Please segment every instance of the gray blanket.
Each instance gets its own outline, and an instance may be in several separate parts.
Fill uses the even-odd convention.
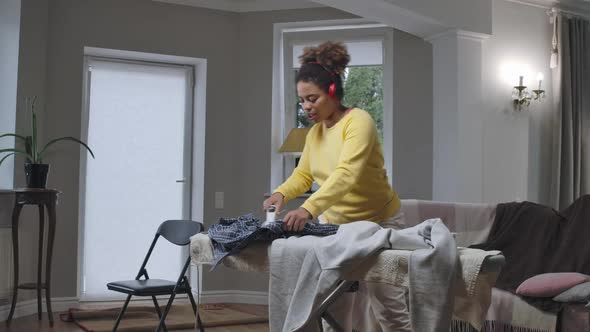
[[[371,222],[355,222],[340,226],[337,234],[320,239],[315,237],[306,237],[275,240],[270,249],[270,331],[318,331],[316,320],[308,321],[311,314],[336,286],[344,272],[358,267],[361,261],[383,249],[413,250],[409,265],[410,273],[410,307],[412,327],[413,331],[449,331],[453,304],[452,287],[457,265],[457,256],[456,245],[451,234],[440,219],[431,219],[413,227],[399,231],[381,228],[378,224]]]

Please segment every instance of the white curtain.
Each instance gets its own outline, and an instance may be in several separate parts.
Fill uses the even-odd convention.
[[[183,219],[184,186],[174,181],[183,177],[184,167],[185,116],[187,99],[188,71],[186,67],[115,61],[90,60],[88,64],[91,69],[89,96],[88,125],[88,142],[97,157],[87,162],[83,208],[83,240],[82,284],[81,295],[83,300],[105,300],[119,298],[120,294],[107,290],[106,284],[112,281],[133,279],[136,275],[160,223],[168,219]],[[147,267],[150,278],[176,280],[186,257],[179,247],[161,238]]]

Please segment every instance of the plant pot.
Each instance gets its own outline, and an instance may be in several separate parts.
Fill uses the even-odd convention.
[[[49,169],[49,164],[38,164],[26,163],[25,166],[26,183],[28,188],[46,188],[47,177]]]

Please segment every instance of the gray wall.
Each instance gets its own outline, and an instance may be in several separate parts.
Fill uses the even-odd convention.
[[[33,20],[37,19],[36,15],[29,15],[31,8],[29,1],[9,0],[0,2],[0,54],[0,134],[17,131],[22,133],[19,122],[24,114],[20,96],[16,94],[21,90],[22,77],[30,74],[34,75],[38,67],[34,67],[28,72],[23,66],[23,58],[29,59],[37,56],[44,60],[46,55],[42,43],[37,54],[23,54],[23,49],[28,42],[34,43],[38,41],[33,38],[29,38],[31,30],[24,27]],[[20,275],[21,280],[33,280],[35,275],[36,261],[31,259],[36,253],[37,232],[36,209],[29,207],[22,211],[20,220],[19,237],[21,245],[19,253],[21,262],[33,261],[29,264],[21,264]],[[13,177],[14,173],[23,174],[22,158],[13,159],[9,157],[0,167],[0,188],[9,188],[22,186],[18,176]],[[14,199],[13,194],[0,194],[0,228],[10,227],[12,210]],[[35,297],[34,292],[21,291],[18,299],[25,300]],[[11,140],[4,138],[0,142],[0,148],[14,147]],[[40,18],[44,31],[47,23],[47,12]],[[40,73],[40,83],[44,85],[44,67]],[[12,243],[0,243],[1,248]],[[39,4],[39,10],[43,10],[44,4]],[[6,267],[3,271],[13,271]],[[0,303],[4,302],[0,298]],[[10,142],[10,146],[6,145]]]
[[[139,0],[90,0],[82,2],[75,0],[53,0],[47,10],[47,0],[39,7],[34,7],[38,0],[25,0],[29,13],[22,31],[27,31],[21,50],[21,67],[28,68],[20,75],[19,96],[40,95],[44,118],[42,128],[45,138],[68,135],[80,137],[83,53],[85,46],[208,58],[205,181],[205,223],[210,224],[222,216],[230,216],[252,211],[262,216],[261,203],[269,186],[273,27],[273,22],[286,22],[349,18],[350,14],[327,8],[239,14]],[[411,128],[415,126],[429,132],[432,104],[431,87],[431,52],[429,44],[409,35],[395,32],[394,65],[402,67],[395,75],[394,89],[400,89],[394,99],[395,107],[404,112],[394,116],[395,189],[405,198],[431,198],[431,137]],[[58,297],[76,296],[78,223],[79,149],[74,145],[63,145],[48,161],[53,164],[48,185],[63,191],[58,208],[58,225],[53,270],[53,296]],[[203,280],[204,290],[223,290],[230,289],[267,291],[266,276],[231,271],[221,267],[213,273],[205,272]],[[225,192],[225,209],[214,209],[214,194],[217,190]],[[417,175],[416,168],[425,173]],[[291,207],[301,203],[294,201]]]
[[[388,2],[406,9],[419,15],[423,15],[449,27],[455,27],[459,29],[481,33],[489,34],[492,29],[492,21],[491,4],[492,0],[447,0],[443,1],[421,0],[386,0]]]
[[[493,35],[483,43],[483,72],[484,94],[482,103],[484,107],[483,158],[483,200],[490,203],[517,200],[528,200],[541,203],[549,204],[551,170],[552,124],[551,119],[553,114],[552,103],[551,71],[549,65],[552,31],[545,9],[502,0],[493,0]],[[514,112],[511,103],[510,93],[518,81],[506,82],[504,68],[511,65],[528,67],[530,71],[525,83],[531,89],[537,86],[536,78],[537,72],[544,72],[543,86],[548,96],[543,103],[533,102],[524,112]]]
[[[395,29],[394,36],[394,55],[393,68],[394,72],[393,97],[394,108],[393,125],[393,182],[394,188],[402,199],[432,199],[433,150],[433,85],[432,48],[431,44],[419,38]]]
[[[25,98],[33,96],[37,96],[37,121],[39,125],[38,134],[41,140],[45,141],[43,123],[44,125],[45,113],[44,108],[47,76],[46,75],[48,24],[48,9],[49,5],[47,0],[22,0],[21,20],[19,67],[17,100],[16,129],[19,133],[25,133],[30,135],[31,121],[31,115],[26,111]],[[14,183],[16,187],[22,187],[26,184],[24,178],[23,157],[18,157],[14,172]]]
[[[9,133],[14,133],[15,129],[15,115],[17,88],[18,65],[21,0],[4,0],[0,2],[0,134]],[[13,171],[14,163],[12,159],[8,159],[0,168],[0,188],[11,188],[13,184]],[[14,147],[14,138],[10,137],[5,137],[0,140],[0,149]],[[3,203],[0,201],[0,209]]]
[[[237,14],[219,11],[136,0],[122,2],[115,0],[86,1],[58,0],[51,3],[48,14],[47,54],[46,61],[47,89],[45,94],[35,82],[38,78],[33,74],[23,76],[21,95],[33,94],[46,95],[44,109],[45,119],[42,127],[46,138],[65,135],[80,136],[80,111],[82,88],[83,47],[87,46],[208,58],[207,97],[207,126],[205,172],[205,222],[209,224],[221,216],[236,215],[261,204],[264,189],[240,190],[241,184],[257,176],[268,182],[267,152],[270,132],[259,131],[266,148],[255,147],[265,155],[252,164],[258,173],[243,170],[242,154],[248,133],[242,123],[257,117],[267,117],[270,125],[270,87],[272,55],[272,20],[282,16],[284,20],[343,18],[351,15],[334,10],[323,9],[266,13],[266,19],[259,22],[255,15],[246,24],[259,31],[250,33],[250,42],[238,42],[244,29]],[[57,297],[76,296],[78,216],[78,197],[79,149],[75,146],[64,145],[47,161],[53,165],[47,186],[58,188],[63,192],[58,209],[59,224],[56,235],[55,258],[53,268],[53,294]],[[241,99],[247,93],[236,93],[233,99],[228,93],[250,85],[237,79],[245,65],[268,67],[254,70],[251,76],[264,81],[263,71],[268,75],[267,86],[255,101]],[[220,271],[212,278],[206,275],[204,281],[205,289],[227,289],[229,284],[234,289],[252,289],[250,283],[256,283],[251,275],[227,274]],[[42,54],[43,38],[40,34],[29,36],[33,41],[27,43],[23,54]],[[213,209],[215,191],[225,191],[225,209]],[[252,44],[260,45],[269,52],[261,57]],[[252,192],[260,193],[255,205],[243,197],[253,197]],[[20,60],[42,66],[42,61],[36,61],[30,56]],[[42,21],[30,23],[26,29],[37,29]],[[240,53],[244,50],[254,53],[241,60]],[[243,108],[244,103],[255,109],[250,115]],[[269,36],[267,42],[259,42],[263,35]],[[264,184],[260,188],[268,188],[268,183]],[[241,195],[246,190],[249,196]]]
[[[318,9],[292,10],[241,14],[239,18],[239,92],[239,110],[236,110],[234,119],[240,123],[237,134],[241,138],[235,141],[235,150],[237,161],[235,171],[239,179],[226,190],[226,195],[232,195],[240,213],[255,212],[262,218],[262,208],[263,194],[267,192],[270,185],[270,157],[272,97],[273,22],[292,22],[330,19],[351,18],[353,15],[330,9]],[[204,290],[215,290],[231,289],[238,289],[262,291],[268,291],[267,275],[235,272],[221,267],[212,273],[205,273],[203,279]],[[299,202],[293,202],[290,206],[297,207]]]
[[[119,1],[115,0],[78,1],[72,0],[57,0],[50,3],[49,14],[47,63],[47,92],[44,128],[47,138],[66,135],[80,137],[83,55],[83,47],[87,46],[208,58],[207,101],[207,137],[206,156],[205,206],[213,207],[213,192],[219,188],[230,188],[237,180],[233,171],[235,154],[233,128],[238,126],[238,122],[231,120],[238,106],[238,99],[227,97],[226,91],[237,91],[238,84],[234,77],[237,70],[237,48],[238,26],[235,14],[140,0]],[[79,148],[74,145],[62,145],[57,153],[47,161],[53,164],[48,186],[58,188],[63,192],[58,209],[58,224],[53,272],[53,294],[57,297],[76,296],[77,268],[76,260],[78,235]],[[227,208],[219,213],[229,215],[237,213],[232,197],[226,197]],[[204,214],[210,218],[217,212],[207,208]],[[138,192],[148,190],[157,190],[153,188],[138,188]],[[113,188],[113,194],[117,194],[117,188]]]

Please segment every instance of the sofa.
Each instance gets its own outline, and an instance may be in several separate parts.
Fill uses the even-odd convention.
[[[558,331],[568,332],[585,331],[590,331],[589,318],[589,309],[585,308],[583,304],[566,304],[559,314],[539,310],[515,294],[498,288],[493,288],[491,303],[486,316],[483,331],[553,332]],[[459,247],[466,247],[485,242],[489,235],[496,216],[496,204],[477,204],[442,202],[419,200],[402,200],[402,211],[404,215],[404,227],[411,227],[429,218],[441,218],[451,232],[455,233],[456,242]],[[476,330],[461,324],[454,323],[452,328],[456,331]]]

